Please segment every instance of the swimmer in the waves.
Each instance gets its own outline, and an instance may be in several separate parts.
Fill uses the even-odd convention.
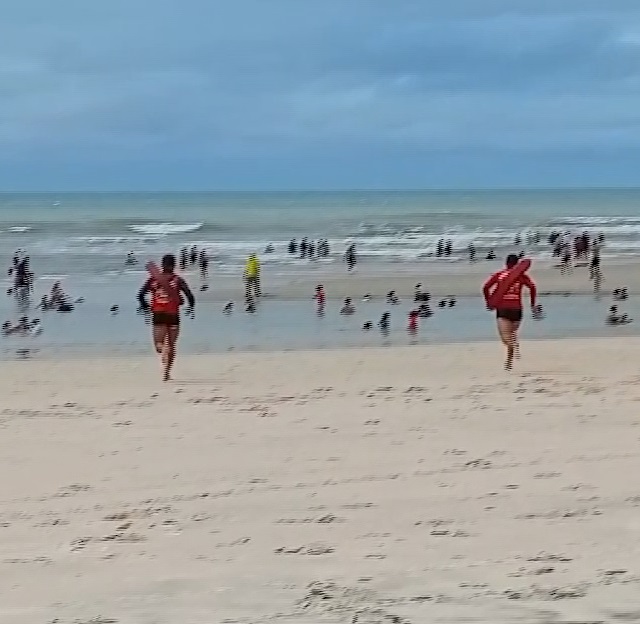
[[[163,368],[163,381],[169,381],[176,354],[176,346],[179,334],[180,319],[179,314],[179,308],[183,300],[171,295],[160,282],[153,277],[149,277],[138,293],[138,299],[143,310],[151,312],[152,320],[152,332],[153,340],[156,351],[161,357]],[[175,273],[176,257],[168,253],[162,259],[162,271],[169,285],[179,293],[184,293],[189,304],[188,314],[192,314],[195,304],[195,299],[186,281]],[[146,294],[151,292],[151,304],[147,303]]]
[[[533,312],[536,308],[536,302],[537,292],[536,285],[526,273],[521,274],[499,299],[488,306],[492,294],[501,282],[518,263],[518,255],[510,254],[506,260],[506,268],[492,275],[483,286],[483,294],[488,308],[495,309],[496,313],[498,330],[500,338],[507,350],[505,367],[508,371],[512,368],[514,357],[519,357],[519,350],[518,333],[523,316],[522,291],[523,287],[528,287],[530,296],[530,305]]]

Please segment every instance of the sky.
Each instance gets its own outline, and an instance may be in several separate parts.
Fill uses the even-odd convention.
[[[71,1],[31,0],[6,4],[0,24],[0,191],[349,189],[640,186],[640,2],[634,0],[147,0]]]

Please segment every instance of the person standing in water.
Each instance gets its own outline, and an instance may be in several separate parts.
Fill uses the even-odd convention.
[[[175,273],[176,259],[174,255],[168,254],[162,258],[162,272],[167,281],[163,284],[153,277],[149,277],[138,293],[138,299],[142,310],[151,312],[153,341],[156,351],[161,357],[163,368],[163,382],[171,379],[171,372],[176,356],[176,347],[179,335],[180,321],[179,310],[182,300],[180,293],[184,293],[187,299],[189,307],[188,314],[192,314],[195,306],[195,299],[186,281]],[[146,297],[151,292],[151,303],[149,304]],[[175,290],[175,294],[168,291],[169,288]]]
[[[208,277],[209,256],[206,250],[202,249],[199,254],[198,260],[200,271],[201,280],[206,281]]]
[[[261,296],[260,273],[260,263],[256,254],[251,254],[246,261],[243,278],[244,277],[246,293],[246,301],[259,298]]]
[[[537,289],[535,284],[526,273],[521,274],[499,299],[490,306],[491,296],[501,282],[518,263],[518,255],[510,254],[506,260],[506,268],[492,275],[485,283],[483,287],[483,294],[488,308],[496,311],[498,333],[507,350],[505,367],[508,371],[512,368],[514,356],[519,358],[519,351],[518,332],[520,328],[523,316],[522,293],[523,286],[529,288],[530,304],[532,311],[536,308]]]
[[[350,272],[353,271],[357,263],[356,248],[355,243],[350,243],[345,253],[345,258],[347,266],[347,270]]]

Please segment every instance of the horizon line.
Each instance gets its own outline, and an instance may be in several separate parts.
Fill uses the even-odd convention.
[[[514,192],[585,191],[640,191],[640,186],[621,186],[507,186],[485,187],[464,187],[382,188],[299,188],[277,189],[222,189],[190,190],[186,189],[164,190],[101,190],[97,189],[85,190],[0,190],[0,196],[7,195],[41,195],[120,194],[142,195],[159,194],[264,194],[323,193],[398,193],[479,192]]]

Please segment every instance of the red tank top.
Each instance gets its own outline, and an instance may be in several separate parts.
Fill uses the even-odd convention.
[[[152,278],[150,285],[151,293],[152,291],[151,308],[152,312],[157,313],[161,313],[178,314],[179,310],[179,302],[167,292],[165,288],[157,281]],[[174,289],[178,290],[179,286],[179,281],[178,276],[174,275],[169,278],[169,282]]]

